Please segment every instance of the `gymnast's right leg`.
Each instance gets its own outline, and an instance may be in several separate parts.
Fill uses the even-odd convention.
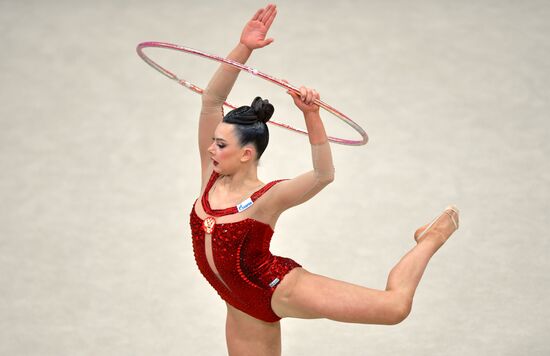
[[[326,318],[338,321],[369,324],[384,324],[389,325],[396,324],[404,320],[410,312],[415,291],[430,259],[452,234],[456,229],[455,222],[458,223],[458,210],[448,209],[429,226],[425,225],[416,232],[422,236],[418,241],[417,245],[404,256],[390,272],[385,290],[376,290],[332,279],[311,273],[302,268],[295,268],[284,278],[275,291],[272,298],[272,308],[279,317],[312,318]]]

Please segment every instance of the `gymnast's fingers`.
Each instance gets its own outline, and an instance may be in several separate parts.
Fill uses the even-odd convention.
[[[269,17],[265,23],[266,28],[269,29],[275,18],[277,14],[277,11],[275,7],[274,6],[274,11],[271,13]]]
[[[259,9],[252,18],[251,21],[253,21],[258,20],[260,16],[264,10],[265,9]]]
[[[266,46],[273,42],[274,40],[273,38],[269,38],[263,41],[263,46]]]
[[[298,104],[301,100],[299,94],[294,91],[290,90],[287,90],[287,94],[289,94],[292,98],[295,104],[298,105]]]
[[[305,102],[307,95],[307,89],[303,86],[301,86],[300,89],[300,97],[303,103],[304,102]]]
[[[308,88],[307,88],[306,103],[306,104],[311,105],[313,101],[313,93],[312,89]]]
[[[320,99],[320,95],[314,88],[312,91],[313,99],[313,101],[318,100]]]
[[[266,23],[267,21],[273,14],[276,10],[276,6],[272,4],[270,4],[266,7],[266,11],[263,18],[263,22]]]
[[[267,5],[263,10],[261,15],[260,15],[258,19],[260,22],[264,22],[268,15],[271,9],[271,5]]]

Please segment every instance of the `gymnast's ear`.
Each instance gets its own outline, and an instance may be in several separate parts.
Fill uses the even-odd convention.
[[[247,162],[255,160],[257,156],[256,151],[256,150],[252,144],[248,144],[244,146],[243,145],[242,150],[241,163],[247,163]]]

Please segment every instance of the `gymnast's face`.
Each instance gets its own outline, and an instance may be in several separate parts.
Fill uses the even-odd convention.
[[[254,162],[255,153],[254,148],[250,145],[241,146],[234,125],[222,122],[217,127],[214,134],[213,141],[208,150],[213,164],[213,170],[220,174],[231,175],[233,174],[243,167],[244,164]]]

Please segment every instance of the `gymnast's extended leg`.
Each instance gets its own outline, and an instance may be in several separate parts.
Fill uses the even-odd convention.
[[[385,290],[376,290],[332,279],[311,273],[301,268],[296,268],[289,273],[276,289],[272,299],[272,306],[275,313],[281,317],[312,318],[326,318],[338,321],[371,324],[396,324],[404,320],[410,312],[415,291],[430,259],[456,229],[454,222],[458,222],[458,212],[453,210],[446,210],[425,232],[415,247],[404,256],[390,272]],[[428,227],[424,226],[417,231],[417,235]]]

